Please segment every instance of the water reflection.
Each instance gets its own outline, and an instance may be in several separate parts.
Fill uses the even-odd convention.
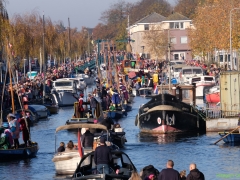
[[[167,134],[153,134],[139,133],[139,141],[142,142],[157,142],[159,144],[164,144],[176,142],[186,142],[194,140],[194,138],[198,138],[205,134],[195,133],[189,133],[185,134],[181,133]]]

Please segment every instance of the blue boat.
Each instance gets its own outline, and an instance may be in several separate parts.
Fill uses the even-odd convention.
[[[232,142],[236,143],[240,143],[240,133],[238,132],[236,133],[232,133],[227,136],[224,138],[223,139],[224,142],[227,143],[234,143]],[[219,132],[219,135],[222,137],[228,134],[230,132]]]
[[[18,159],[25,159],[29,158],[36,157],[37,153],[39,149],[38,143],[34,142],[32,142],[32,145],[28,147],[25,147],[24,144],[20,145],[21,146],[17,149],[0,149],[0,157],[1,161],[15,160]]]

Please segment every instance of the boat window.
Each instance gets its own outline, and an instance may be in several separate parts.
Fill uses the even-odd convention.
[[[128,169],[132,170],[133,167],[130,165],[133,163],[131,163],[129,158],[124,154],[122,154],[122,160],[123,168],[128,168]],[[126,166],[127,166],[128,167],[126,167]]]
[[[55,82],[55,86],[72,86],[72,82],[66,81],[62,82]]]
[[[130,67],[130,61],[125,61],[124,63],[124,67]]]
[[[207,81],[213,81],[213,77],[204,77],[204,80]]]
[[[174,63],[179,64],[185,64],[185,62],[177,61]]]
[[[203,73],[201,69],[193,69],[193,74],[202,74]]]
[[[183,72],[184,76],[186,74],[192,74],[192,69],[184,69]]]
[[[174,72],[179,72],[183,69],[181,68],[176,68],[175,67]]]

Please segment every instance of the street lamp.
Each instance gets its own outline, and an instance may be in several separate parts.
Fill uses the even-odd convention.
[[[90,56],[90,52],[89,39],[89,33],[88,29],[84,29],[84,31],[88,33],[88,53]]]
[[[230,10],[230,51],[231,65],[232,66],[231,68],[233,71],[234,65],[234,63],[232,53],[232,11],[236,10],[240,10],[240,8],[234,8]],[[237,68],[238,70],[238,67]]]

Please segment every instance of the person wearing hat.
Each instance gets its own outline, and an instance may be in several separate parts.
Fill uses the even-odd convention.
[[[101,137],[100,140],[100,144],[96,149],[94,153],[94,161],[97,166],[98,173],[103,174],[109,174],[109,166],[112,160],[112,156],[110,148],[106,146],[105,142],[105,138],[103,137]]]
[[[11,113],[7,115],[7,119],[9,124],[10,130],[12,132],[12,136],[14,143],[14,147],[17,149],[19,146],[19,139],[18,141],[19,137],[20,129],[20,125],[16,118],[14,114]]]

